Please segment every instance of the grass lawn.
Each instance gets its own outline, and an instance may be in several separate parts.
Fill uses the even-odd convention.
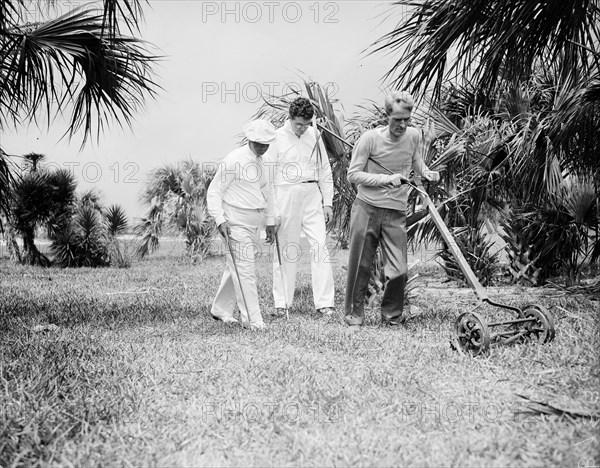
[[[557,338],[545,346],[533,343],[493,347],[489,355],[474,358],[450,349],[455,317],[477,304],[472,291],[443,281],[442,273],[424,268],[414,301],[422,313],[399,329],[379,328],[377,311],[371,311],[366,326],[356,333],[343,326],[341,312],[345,280],[343,254],[334,257],[338,315],[329,320],[314,313],[306,264],[300,268],[298,292],[290,315],[299,321],[270,320],[268,331],[254,332],[212,321],[208,312],[224,266],[224,257],[216,256],[193,266],[168,249],[127,269],[45,269],[17,266],[0,259],[0,466],[503,466],[600,466],[598,417],[600,411],[599,302],[586,295],[567,295],[554,289],[489,288],[492,299],[511,304],[539,302],[554,314]],[[272,307],[270,265],[266,254],[259,261],[259,294],[265,311]],[[484,309],[486,318],[511,316]]]

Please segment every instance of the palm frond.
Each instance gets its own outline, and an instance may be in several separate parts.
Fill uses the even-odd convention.
[[[590,181],[576,177],[569,177],[564,182],[560,196],[562,204],[575,224],[586,225],[591,228],[597,225],[595,205],[598,201],[598,194],[595,189],[594,184]]]
[[[100,219],[96,210],[88,206],[83,206],[76,214],[74,221],[75,225],[80,232],[82,237],[87,241],[102,236],[102,225]]]
[[[23,26],[15,25],[0,34],[0,73],[4,79],[0,83],[1,126],[21,123],[18,117],[23,114],[26,120],[37,121],[39,111],[44,110],[50,122],[53,113],[63,113],[72,103],[70,128],[66,133],[71,137],[80,129],[84,130],[83,144],[95,129],[98,135],[110,121],[129,124],[133,114],[143,106],[145,95],[154,96],[159,86],[153,81],[151,65],[159,58],[148,53],[146,43],[135,38],[123,36],[113,29],[107,28],[105,21],[115,21],[116,11],[103,14],[86,7],[79,7],[51,21]],[[137,3],[125,0],[125,4],[137,11]],[[109,8],[118,4],[117,0],[110,0],[104,3]]]
[[[42,162],[46,159],[46,155],[32,152],[22,156],[23,160],[23,164],[22,168],[27,171],[35,172],[41,167],[40,164]]]
[[[73,212],[76,201],[76,179],[72,172],[64,168],[48,172],[43,173],[50,190],[50,202],[49,215],[46,222],[46,226],[49,237],[53,237],[56,232],[61,230],[65,225],[69,223]]]
[[[162,219],[158,216],[154,217],[143,218],[134,228],[134,233],[142,237],[137,247],[136,252],[137,258],[142,258],[158,249],[160,245],[159,241],[162,231]]]
[[[14,201],[14,189],[18,176],[15,165],[11,160],[8,154],[7,155],[0,146],[0,233],[5,231],[4,230],[3,220],[11,220],[12,216],[11,209],[12,204]]]
[[[145,186],[140,196],[140,201],[146,205],[153,205],[155,200],[164,200],[168,193],[173,193],[179,196],[183,194],[183,190],[181,186],[180,175],[180,169],[179,164],[167,163],[162,166],[152,170],[147,176]]]
[[[119,205],[113,204],[106,209],[105,216],[105,224],[109,236],[114,237],[125,232],[127,228],[128,224],[127,217],[123,208]]]
[[[104,0],[103,23],[105,30],[107,30],[109,35],[113,35],[119,32],[119,23],[124,22],[131,34],[138,32],[140,23],[143,19],[143,9],[140,0]],[[150,4],[147,0],[144,3]]]
[[[88,206],[96,210],[97,212],[102,213],[103,211],[102,194],[98,189],[94,188],[88,188],[83,191],[78,197],[78,203],[81,207]]]
[[[397,1],[394,8],[409,9],[409,16],[398,24],[394,30],[380,38],[372,46],[371,53],[379,52],[400,53],[400,57],[385,76],[396,86],[409,86],[413,92],[423,92],[432,84],[434,97],[440,97],[442,84],[445,80],[463,76],[485,89],[493,89],[500,79],[509,79],[514,82],[527,80],[536,64],[560,60],[562,70],[590,66],[586,50],[574,44],[581,44],[594,50],[600,39],[598,28],[599,7],[595,1],[583,0],[568,2],[549,0],[534,2],[509,2],[498,0],[430,0],[426,1]]]

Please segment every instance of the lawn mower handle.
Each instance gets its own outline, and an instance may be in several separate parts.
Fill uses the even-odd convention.
[[[457,262],[468,283],[474,291],[480,301],[487,302],[496,305],[491,302],[485,289],[481,284],[472,270],[463,254],[443,220],[436,207],[423,186],[420,177],[419,179],[402,181],[402,185],[407,184],[418,192],[423,200],[435,225],[445,241]],[[395,173],[387,167],[372,158],[368,159],[383,169],[391,175]]]

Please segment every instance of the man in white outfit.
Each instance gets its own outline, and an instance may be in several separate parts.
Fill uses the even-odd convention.
[[[240,310],[242,325],[247,328],[261,330],[265,328],[258,300],[255,270],[255,252],[259,239],[259,231],[264,216],[266,220],[267,242],[272,243],[276,232],[275,220],[277,215],[274,200],[274,190],[271,172],[262,157],[275,137],[275,129],[271,123],[265,120],[255,120],[244,127],[244,134],[248,140],[247,144],[229,153],[221,163],[207,192],[207,208],[210,215],[214,218],[220,233],[225,238],[227,265],[211,309],[211,313],[214,319],[229,323],[238,322],[233,316],[236,302]],[[229,246],[235,258],[235,264],[231,255]]]
[[[330,256],[326,244],[326,225],[332,218],[333,181],[328,157],[322,140],[317,129],[310,126],[315,111],[308,99],[299,97],[290,104],[289,118],[282,127],[276,131],[276,142],[269,151],[268,158],[276,164],[274,168],[274,182],[278,210],[281,215],[281,224],[278,231],[281,254],[282,269],[278,257],[274,255],[273,272],[273,291],[275,306],[274,315],[284,315],[286,306],[291,307],[294,296],[297,265],[302,252],[300,245],[300,234],[304,233],[310,245],[312,289],[315,308],[324,315],[331,315],[334,311],[334,282]]]

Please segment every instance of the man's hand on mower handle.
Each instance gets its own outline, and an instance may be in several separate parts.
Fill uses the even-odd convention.
[[[389,179],[385,185],[393,187],[398,187],[404,183],[410,182],[409,181],[404,175],[400,174],[392,174],[394,175],[389,175]]]
[[[427,181],[432,182],[434,183],[439,181],[440,179],[440,175],[438,171],[433,171],[427,170],[423,172],[423,176]]]
[[[221,235],[226,239],[227,239],[231,236],[231,231],[228,222],[225,221],[218,226],[218,230]]]

